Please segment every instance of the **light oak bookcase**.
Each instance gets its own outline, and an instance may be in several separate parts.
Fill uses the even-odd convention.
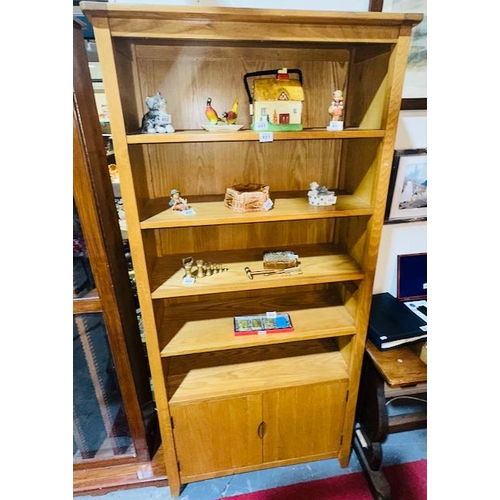
[[[423,19],[421,14],[350,13],[230,8],[175,7],[81,2],[81,8],[93,25],[108,103],[113,138],[162,437],[167,475],[172,494],[177,497],[185,483],[223,475],[326,458],[338,458],[342,467],[348,464],[372,291],[412,27]],[[274,132],[272,142],[261,142],[259,132],[250,131],[249,107],[243,79],[245,73],[284,67],[302,69],[305,98],[301,132]],[[224,193],[230,185],[255,182],[269,185],[274,206],[270,211],[238,214],[223,205]],[[232,317],[268,311],[289,312],[295,328],[291,333],[235,337]],[[165,96],[176,132],[171,134],[141,134],[140,127],[147,97],[159,91]],[[247,277],[243,268],[261,269],[264,250],[296,251],[303,274]],[[208,123],[204,113],[207,96],[220,114],[239,98],[238,123],[245,126],[238,132],[206,132],[201,126]],[[196,280],[194,285],[183,285],[182,259],[190,256],[226,265],[229,271]],[[344,131],[327,132],[332,91],[339,87],[345,94]],[[330,207],[310,207],[306,194],[312,181],[336,191],[338,202]],[[169,192],[178,188],[197,214],[187,216],[169,211]]]

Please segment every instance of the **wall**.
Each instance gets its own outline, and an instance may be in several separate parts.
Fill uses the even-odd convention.
[[[419,253],[427,252],[427,221],[393,224],[383,226],[373,293],[388,292],[397,297],[397,256],[402,254]],[[395,144],[395,149],[418,149],[427,147],[427,110],[401,111]]]

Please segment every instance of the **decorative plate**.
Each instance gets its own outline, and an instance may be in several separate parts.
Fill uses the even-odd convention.
[[[234,125],[226,124],[222,124],[220,125],[202,125],[202,128],[210,132],[235,132],[239,130],[243,127],[243,125],[233,124]]]

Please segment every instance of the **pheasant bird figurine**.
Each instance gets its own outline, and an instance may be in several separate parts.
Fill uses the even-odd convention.
[[[224,112],[222,115],[223,117],[229,125],[235,124],[237,117],[238,103],[238,99],[236,98],[230,111]]]
[[[216,111],[212,106],[212,104],[211,106],[212,100],[209,96],[207,99],[206,105],[205,114],[207,118],[211,124],[215,125],[218,123],[223,121],[218,115]]]

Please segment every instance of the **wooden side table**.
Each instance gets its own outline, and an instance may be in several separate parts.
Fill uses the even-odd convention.
[[[427,393],[427,365],[420,359],[418,354],[424,343],[383,351],[379,350],[369,339],[366,344],[356,416],[356,425],[353,440],[353,446],[367,477],[373,495],[376,500],[390,500],[391,496],[390,486],[382,470],[382,444],[386,439],[388,434],[427,427],[427,411],[421,411],[389,416],[386,403],[392,398]]]

